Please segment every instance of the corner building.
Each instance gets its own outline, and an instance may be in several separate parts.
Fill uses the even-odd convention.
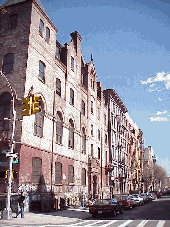
[[[5,156],[4,149],[9,150],[11,145],[10,141],[12,130],[11,122],[4,119],[13,119],[12,104],[11,99],[15,93],[15,101],[16,119],[14,141],[15,141],[14,152],[18,153],[19,163],[13,164],[13,169],[17,174],[14,180],[12,178],[12,191],[13,199],[17,195],[18,191],[23,191],[26,196],[26,205],[25,210],[28,211],[32,209],[47,211],[54,208],[57,209],[65,205],[79,205],[82,198],[96,197],[107,197],[109,192],[109,176],[106,170],[107,163],[109,159],[108,142],[108,118],[107,113],[108,109],[102,87],[101,83],[97,81],[97,77],[92,57],[90,62],[86,63],[81,51],[81,37],[77,31],[71,33],[71,41],[63,46],[56,40],[57,29],[51,21],[44,8],[38,0],[13,1],[11,0],[2,5],[5,9],[5,13],[1,11],[0,18],[0,44],[1,48],[0,59],[0,67],[6,78],[0,76],[0,103],[1,109],[0,130],[1,146],[0,150],[1,154],[0,167],[1,176],[0,183],[0,193],[5,195],[6,191],[7,183],[3,176],[4,171],[8,170],[8,160]],[[40,105],[41,111],[31,116],[21,116],[21,100],[30,94],[35,94],[41,96]],[[17,207],[12,204],[12,208],[14,211]],[[7,80],[8,80],[12,87],[8,86]]]

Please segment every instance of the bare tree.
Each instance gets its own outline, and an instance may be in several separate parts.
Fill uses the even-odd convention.
[[[169,178],[165,169],[165,168],[157,164],[154,164],[153,167],[153,178],[155,189],[156,190],[161,191],[165,188],[167,187],[167,183]]]

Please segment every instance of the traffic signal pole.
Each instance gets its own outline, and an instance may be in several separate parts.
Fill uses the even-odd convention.
[[[11,192],[12,174],[12,166],[13,158],[18,156],[17,155],[13,153],[14,149],[14,143],[15,125],[16,119],[15,102],[15,98],[17,99],[16,93],[14,89],[9,82],[5,75],[0,70],[0,75],[5,78],[9,87],[11,91],[12,99],[12,112],[13,116],[12,127],[12,131],[10,143],[11,144],[10,151],[9,153],[6,153],[6,157],[10,158],[9,159],[9,164],[8,179],[7,194],[6,203],[6,207],[3,211],[2,219],[10,219],[11,217],[11,209],[10,204]]]

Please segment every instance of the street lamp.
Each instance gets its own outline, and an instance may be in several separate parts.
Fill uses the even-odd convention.
[[[153,166],[153,190],[154,192],[155,184],[155,175],[154,166],[156,162],[156,156],[154,156],[156,155],[152,156],[152,160],[154,165]]]
[[[11,217],[11,211],[10,204],[11,192],[12,174],[12,166],[13,158],[17,158],[17,154],[15,154],[13,153],[14,147],[14,136],[15,130],[16,114],[14,102],[15,99],[17,99],[17,97],[16,93],[14,89],[9,82],[7,78],[2,72],[2,70],[1,69],[0,74],[3,78],[4,77],[7,82],[7,84],[9,87],[11,91],[12,99],[12,110],[13,118],[12,127],[12,131],[10,143],[11,144],[10,151],[11,152],[6,153],[6,157],[10,158],[9,159],[9,163],[8,180],[7,194],[6,203],[6,208],[4,209],[2,219],[10,219]]]

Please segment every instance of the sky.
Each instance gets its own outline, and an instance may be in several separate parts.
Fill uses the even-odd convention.
[[[98,80],[102,82],[103,89],[115,89],[121,99],[127,108],[129,114],[143,132],[144,146],[152,146],[155,155],[157,159],[157,163],[166,168],[170,177],[170,149],[169,145],[170,137],[170,68],[170,44],[169,40],[170,34],[170,0],[98,0],[40,0],[50,18],[58,30],[57,39],[62,45],[71,41],[70,33],[74,31],[78,31],[82,38],[81,49],[87,63],[90,61],[92,54]],[[0,0],[0,4],[4,3],[4,0]]]

